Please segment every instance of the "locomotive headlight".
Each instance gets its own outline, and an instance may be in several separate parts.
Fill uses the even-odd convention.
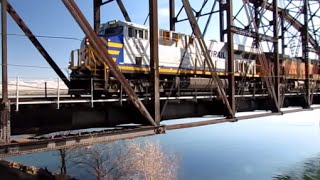
[[[79,62],[82,64],[84,64],[84,61],[82,60]]]

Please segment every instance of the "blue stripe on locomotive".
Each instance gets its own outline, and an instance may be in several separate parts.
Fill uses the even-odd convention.
[[[105,36],[105,38],[108,42],[113,43],[115,43],[122,44],[122,48],[117,47],[113,47],[109,45],[108,48],[108,50],[111,50],[120,51],[119,55],[111,55],[112,58],[116,58],[116,64],[119,64],[124,62],[124,47],[123,49],[124,45],[124,35],[122,34],[118,34],[120,35],[110,36]]]

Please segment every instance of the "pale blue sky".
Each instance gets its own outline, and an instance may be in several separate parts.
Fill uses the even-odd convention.
[[[17,0],[8,0],[11,4],[26,23],[35,35],[41,35],[60,36],[73,37],[82,39],[84,35],[82,31],[73,19],[63,4],[61,0],[29,0],[25,1]],[[31,43],[26,37],[12,36],[8,36],[8,56],[9,64],[18,64],[48,67],[46,62]],[[68,64],[69,56],[71,50],[79,48],[80,41],[74,40],[51,39],[39,38],[40,41],[55,61],[56,61],[60,68],[66,68]],[[24,77],[32,77],[32,79],[40,79],[55,76],[54,72],[48,68],[30,68],[9,66],[9,77],[13,78],[17,76]],[[123,0],[124,3],[131,17],[134,22],[142,24],[147,16],[148,10],[148,0],[138,0],[134,1],[130,0]],[[115,19],[123,19],[122,15],[115,2],[105,5],[102,9],[102,22],[104,22]],[[159,0],[159,28],[168,28],[168,0]],[[92,25],[92,0],[76,0],[79,6]],[[8,33],[19,34],[24,34],[14,22],[8,14]],[[210,38],[214,38],[218,39],[218,17],[217,15],[212,18],[214,23],[210,28]],[[178,24],[177,30],[181,32],[190,33],[188,22]],[[191,1],[196,9],[202,4],[197,0]],[[181,2],[177,0],[177,10],[180,6]],[[207,9],[211,8],[209,4]]]

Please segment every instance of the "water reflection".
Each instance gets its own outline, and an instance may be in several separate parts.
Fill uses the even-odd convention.
[[[168,131],[167,134],[137,139],[141,141],[147,140],[152,141],[159,142],[166,152],[175,152],[179,156],[178,173],[179,179],[196,180],[200,179],[203,180],[210,179],[229,180],[240,179],[247,180],[269,180],[275,178],[282,178],[288,175],[289,177],[291,171],[282,171],[296,165],[296,163],[303,162],[306,158],[315,157],[320,153],[320,131],[319,127],[320,113],[319,109],[314,111],[288,114],[281,116],[273,116],[232,123],[226,123],[193,128]],[[9,158],[27,165],[34,165],[40,167],[47,167],[50,171],[59,172],[59,159],[56,153],[50,152],[34,154]],[[71,168],[69,173],[80,179],[88,179],[88,174],[76,168]],[[209,117],[207,118],[194,118],[179,120],[188,122],[193,121],[213,119]],[[292,172],[299,172],[293,169]]]
[[[320,180],[320,156],[318,156],[307,160],[306,161],[299,164],[298,164],[288,171],[275,176],[273,179],[276,180]]]

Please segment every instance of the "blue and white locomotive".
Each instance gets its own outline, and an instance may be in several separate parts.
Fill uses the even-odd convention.
[[[161,92],[165,92],[169,85],[173,83],[181,90],[204,89],[208,90],[217,86],[210,80],[211,74],[203,56],[197,39],[177,32],[159,29],[159,67]],[[150,58],[149,31],[148,27],[129,22],[119,21],[111,21],[102,25],[98,34],[106,46],[110,55],[119,68],[131,83],[137,92],[143,92],[149,87],[149,77],[148,77]],[[89,89],[93,78],[95,92],[100,92],[105,94],[120,91],[120,84],[112,76],[109,72],[107,65],[101,62],[90,44],[89,39],[85,38],[81,44],[80,50],[72,53],[72,57],[69,68],[71,69],[70,79],[72,88],[69,91],[87,93]],[[206,42],[210,54],[214,65],[214,69],[220,77],[225,85],[227,85],[227,47],[226,43],[211,40]],[[249,77],[258,77],[255,58],[250,59],[246,59],[243,52],[251,52],[251,48],[238,45],[235,45],[235,63],[235,76],[241,77],[244,74]],[[75,57],[78,57],[75,63]]]

